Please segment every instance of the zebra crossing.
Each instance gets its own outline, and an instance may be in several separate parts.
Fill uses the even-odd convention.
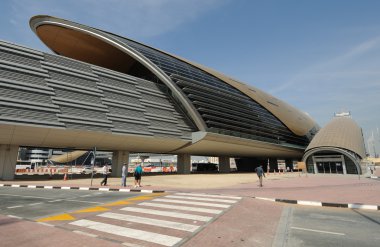
[[[112,210],[112,212],[102,212],[90,218],[83,219],[79,219],[68,224],[74,232],[81,234],[107,239],[118,242],[126,246],[150,247],[157,246],[178,246],[197,232],[203,229],[208,222],[219,217],[224,212],[241,199],[240,197],[194,193],[176,193]]]

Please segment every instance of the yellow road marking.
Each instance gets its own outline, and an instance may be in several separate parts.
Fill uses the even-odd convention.
[[[107,211],[111,209],[109,209],[104,207],[98,206],[94,207],[78,210],[71,213],[87,213],[92,212]]]
[[[75,217],[74,217],[69,214],[59,214],[61,215],[49,216],[51,217],[41,218],[36,221],[38,222],[55,221],[62,221],[71,220],[75,220]]]
[[[131,204],[133,202],[124,201],[124,200],[122,201],[118,201],[106,204],[105,204],[102,206],[109,207],[113,206],[124,205]]]

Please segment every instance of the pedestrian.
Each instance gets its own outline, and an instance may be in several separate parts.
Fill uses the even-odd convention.
[[[100,184],[102,185],[100,186],[107,186],[107,181],[109,170],[108,163],[106,163],[103,167],[103,179]]]
[[[135,186],[135,188],[139,187],[143,187],[141,185],[141,181],[142,171],[143,171],[140,163],[135,169],[134,175],[135,181],[134,180]]]
[[[263,179],[262,177],[264,176],[265,178],[265,174],[263,170],[262,165],[261,165],[255,169],[257,173],[258,178],[259,176],[260,187],[264,186],[263,185],[262,183]]]
[[[121,186],[126,187],[126,182],[127,174],[128,170],[127,165],[125,162],[122,167],[122,177]]]

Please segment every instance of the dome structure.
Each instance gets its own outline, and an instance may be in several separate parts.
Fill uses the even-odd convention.
[[[361,128],[359,127],[351,117],[336,117],[319,131],[306,149],[303,159],[306,163],[309,172],[318,173],[329,173],[356,174],[361,173],[360,164],[360,160],[364,159],[366,155],[363,136]]]

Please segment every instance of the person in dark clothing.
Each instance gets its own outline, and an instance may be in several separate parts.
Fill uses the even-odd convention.
[[[255,169],[257,173],[258,178],[259,176],[260,187],[264,186],[263,185],[262,183],[263,179],[263,175],[265,178],[265,174],[263,170],[262,165],[261,165]]]

